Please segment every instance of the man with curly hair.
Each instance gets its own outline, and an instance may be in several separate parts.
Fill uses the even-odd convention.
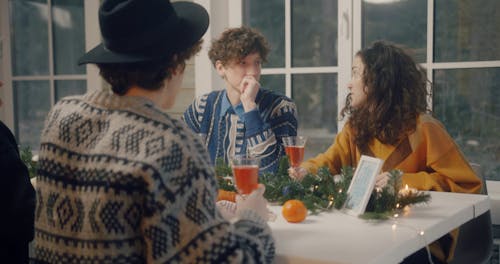
[[[275,171],[279,164],[280,157],[284,155],[283,137],[293,136],[297,135],[297,111],[294,102],[288,97],[276,94],[269,90],[261,88],[260,81],[262,63],[266,61],[269,50],[269,46],[263,35],[256,30],[248,27],[226,29],[213,43],[209,51],[209,57],[217,72],[225,82],[225,89],[211,92],[195,99],[184,113],[184,120],[193,131],[203,136],[213,163],[221,157],[227,164],[234,155],[249,155],[260,159],[260,173]]]

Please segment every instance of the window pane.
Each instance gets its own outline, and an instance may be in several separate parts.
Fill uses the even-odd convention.
[[[285,84],[286,86],[285,79],[285,75],[261,75],[260,80],[261,85],[266,89],[271,90],[279,94],[286,95],[286,91]]]
[[[80,56],[84,54],[85,50],[85,38],[84,15],[84,1],[78,0],[53,0],[52,13],[53,32],[54,60],[55,74],[84,74],[86,67],[77,65],[77,61]]]
[[[297,105],[299,121],[299,133],[308,137],[305,157],[308,158],[316,155],[321,152],[325,151],[332,142],[337,129],[337,74],[297,74],[292,76],[292,97]]]
[[[499,29],[500,21],[500,17],[498,13],[500,10],[500,1],[482,0],[441,0],[435,1],[435,41],[434,58],[436,62],[472,61],[485,60],[500,60],[500,33]]]
[[[17,138],[19,143],[22,147],[29,146],[35,150],[39,149],[40,137],[46,117],[50,108],[50,90],[48,81],[13,81],[14,97],[14,102]]]
[[[500,180],[500,142],[498,138],[500,134],[500,90],[497,85],[500,81],[500,68],[491,68],[489,69],[466,69],[438,70],[434,71],[433,110],[437,118],[442,121],[451,135],[456,141],[470,162],[479,163],[486,178],[493,180]]]
[[[386,40],[403,45],[415,51],[414,58],[419,62],[426,62],[427,20],[427,1],[417,0],[393,1],[388,1],[385,3],[376,3],[380,1],[368,0],[363,0],[362,7],[362,46],[366,47],[376,40]]]
[[[21,0],[16,1],[10,1],[11,24],[12,72],[14,76],[27,75],[44,75],[49,73],[48,58],[48,26],[47,22],[48,14],[48,10],[47,1],[39,0]]]
[[[337,1],[327,0],[296,0],[291,2],[292,16],[292,66],[297,67],[332,66],[337,66]]]
[[[284,0],[273,0],[259,1],[243,0],[243,25],[249,26],[257,29],[265,36],[271,47],[271,51],[268,57],[268,62],[263,66],[268,67],[285,67],[285,5]]]
[[[84,94],[86,91],[86,81],[72,80],[68,81],[55,81],[55,101],[59,101],[61,98],[72,95],[77,95]]]

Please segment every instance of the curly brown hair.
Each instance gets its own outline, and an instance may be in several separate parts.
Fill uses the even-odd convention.
[[[350,113],[347,123],[353,128],[355,135],[355,143],[361,149],[365,148],[374,137],[384,144],[396,145],[401,140],[416,129],[417,116],[422,113],[431,112],[427,105],[427,85],[428,81],[426,77],[425,69],[415,62],[413,58],[402,48],[388,42],[378,41],[355,54],[360,57],[364,65],[363,80],[368,88],[366,102],[358,108],[352,108],[350,102],[350,95],[346,99],[346,103],[341,112],[341,118]]]
[[[219,38],[213,41],[210,49],[208,53],[210,59],[215,67],[216,61],[221,61],[224,66],[230,61],[242,59],[248,55],[253,53],[258,52],[263,62],[266,62],[270,47],[264,36],[256,30],[248,27],[243,26],[241,27],[229,29],[223,32]]]
[[[183,71],[184,69],[186,61],[201,50],[202,39],[190,47],[176,53],[154,61],[150,61],[134,63],[121,63],[97,64],[100,70],[100,74],[111,86],[113,92],[119,95],[123,95],[128,91],[131,86],[136,85],[147,90],[157,90],[163,87],[165,80],[170,78],[175,70],[181,65]]]

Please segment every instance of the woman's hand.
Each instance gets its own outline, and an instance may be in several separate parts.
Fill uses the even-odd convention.
[[[386,186],[384,185],[387,185],[389,178],[390,175],[389,172],[384,172],[378,175],[377,175],[375,184],[375,188],[382,188]]]
[[[301,181],[307,173],[307,171],[305,168],[301,167],[290,167],[288,170],[289,177],[297,181]]]
[[[243,198],[242,196],[238,195],[236,197],[236,215],[240,215],[243,210],[252,210],[258,214],[261,218],[267,221],[269,217],[269,212],[267,208],[267,201],[263,195],[265,191],[265,187],[263,184],[259,184],[259,187]]]

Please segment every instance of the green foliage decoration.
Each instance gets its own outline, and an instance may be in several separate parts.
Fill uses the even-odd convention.
[[[228,191],[236,191],[232,179],[232,170],[230,166],[226,164],[222,158],[217,158],[215,162],[215,172],[217,179],[220,190],[221,189]]]
[[[31,148],[28,146],[24,147],[20,147],[20,157],[23,162],[26,166],[28,170],[30,179],[36,177],[37,171],[37,164],[34,160],[33,162],[33,156]]]
[[[350,167],[343,167],[339,175],[332,175],[327,167],[323,167],[319,168],[316,174],[308,173],[301,181],[297,181],[289,177],[288,172],[289,162],[287,157],[283,157],[280,161],[278,169],[276,173],[265,173],[259,176],[259,182],[266,186],[266,190],[264,196],[269,202],[281,204],[291,199],[301,200],[312,214],[328,211],[335,209],[341,209],[348,198],[347,191],[353,176],[354,168]],[[366,219],[386,219],[390,217],[395,213],[400,211],[407,205],[430,201],[430,195],[426,193],[417,191],[407,192],[400,192],[401,188],[401,179],[402,173],[398,170],[392,170],[389,177],[388,184],[380,189],[376,189],[372,194],[365,213],[359,217]],[[216,172],[219,185],[219,188],[229,191],[234,191],[235,188],[232,182],[232,171],[230,167],[221,160],[217,160],[216,165]]]

